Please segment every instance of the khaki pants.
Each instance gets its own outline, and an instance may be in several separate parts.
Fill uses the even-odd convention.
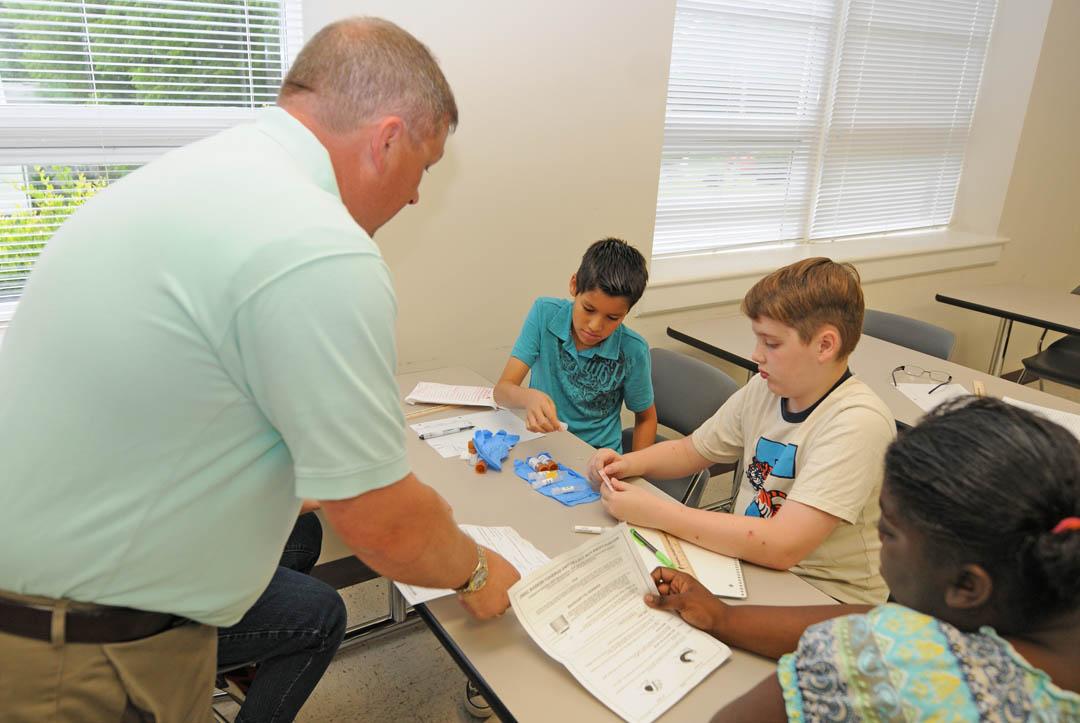
[[[140,640],[106,644],[71,644],[63,641],[62,616],[54,616],[53,643],[0,632],[0,720],[4,723],[42,722],[57,723],[112,723],[142,721],[161,723],[203,722],[211,720],[211,697],[216,664],[217,633],[214,627],[191,623]],[[41,601],[46,599],[3,593],[6,598]],[[61,606],[76,607],[80,604],[61,601]]]

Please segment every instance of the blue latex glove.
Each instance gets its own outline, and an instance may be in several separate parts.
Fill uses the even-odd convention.
[[[573,506],[597,501],[601,498],[600,494],[592,489],[587,479],[572,469],[559,464],[559,468],[564,474],[565,479],[553,483],[535,490],[541,494],[556,500],[567,506]],[[527,482],[529,481],[528,475],[533,471],[524,460],[514,460],[514,470],[516,475]],[[573,485],[574,490],[558,493],[554,492],[555,489]]]
[[[502,461],[508,457],[510,449],[520,440],[520,435],[512,435],[503,430],[493,433],[489,430],[481,429],[474,433],[473,441],[479,457],[486,463],[488,467],[496,471],[501,471]]]

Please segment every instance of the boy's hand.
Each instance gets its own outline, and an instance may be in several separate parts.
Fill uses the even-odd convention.
[[[587,475],[590,480],[598,485],[606,479],[620,479],[636,475],[628,474],[627,465],[623,456],[611,449],[603,448],[594,453],[587,465]]]
[[[643,489],[614,478],[609,477],[610,487],[606,483],[600,486],[601,501],[606,511],[617,519],[643,527],[662,528],[661,514],[665,505],[678,503],[667,501]]]
[[[526,390],[527,396],[525,407],[526,411],[526,426],[529,431],[547,433],[561,430],[554,402],[547,394],[535,389]]]
[[[717,599],[696,579],[684,572],[664,567],[657,567],[651,574],[660,595],[645,595],[645,604],[651,608],[676,612],[688,624],[717,636],[722,627],[722,621],[728,606]]]

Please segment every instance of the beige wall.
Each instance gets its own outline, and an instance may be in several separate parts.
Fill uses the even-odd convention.
[[[399,368],[403,371],[463,363],[490,377],[499,374],[532,300],[539,295],[562,295],[588,241],[614,234],[640,243],[651,238],[655,207],[674,1],[650,2],[548,0],[544,2],[381,0],[363,3],[363,12],[396,21],[432,47],[454,89],[461,112],[461,125],[448,144],[445,158],[422,184],[420,205],[404,211],[376,237],[393,272],[399,301]],[[355,12],[358,3],[321,0],[305,4],[305,30],[308,35],[331,19]]]
[[[393,271],[399,299],[400,369],[406,371],[463,363],[490,377],[499,374],[528,306],[536,295],[561,295],[586,243],[605,235],[621,235],[647,251],[651,245],[674,0],[630,3],[618,0],[528,2],[383,0],[363,3],[363,12],[395,20],[429,44],[439,57],[458,98],[462,120],[443,160],[424,183],[420,207],[406,209],[377,238]],[[870,306],[921,318],[953,329],[959,336],[954,361],[985,369],[996,324],[991,318],[933,302],[934,292],[948,285],[1009,280],[1068,289],[1080,283],[1080,73],[1080,2],[1055,0],[1003,209],[998,232],[1011,238],[998,265],[867,284],[866,295]],[[653,344],[691,350],[666,338],[665,329],[673,321],[735,313],[731,305],[631,319],[631,325]],[[305,28],[309,35],[330,20],[357,12],[358,4],[341,0],[309,0],[305,5]],[[1007,369],[1033,349],[1036,333],[1017,328]]]

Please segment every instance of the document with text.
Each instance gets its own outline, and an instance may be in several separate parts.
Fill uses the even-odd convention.
[[[520,623],[544,652],[565,666],[590,693],[627,722],[646,723],[653,721],[684,696],[731,655],[731,649],[713,637],[688,625],[673,613],[648,609],[642,598],[647,593],[655,593],[655,587],[625,523],[581,546],[560,556],[516,583],[510,590],[511,604]]]
[[[460,529],[474,539],[477,543],[497,552],[512,565],[523,576],[542,566],[551,559],[511,527],[489,527],[461,524]],[[394,583],[409,605],[415,605],[453,594],[453,590],[429,588],[398,582]]]

